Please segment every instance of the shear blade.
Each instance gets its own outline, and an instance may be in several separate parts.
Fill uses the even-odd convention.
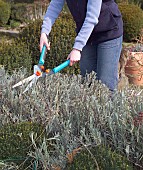
[[[36,77],[38,76],[35,75],[37,71],[41,71],[41,70],[38,65],[34,65],[34,74],[28,77],[14,85],[11,87],[13,88],[17,87],[29,82],[35,78]]]
[[[36,75],[34,74],[30,76],[21,81],[11,87],[13,88],[23,85],[24,83],[28,83],[30,81],[35,78]]]
[[[35,76],[32,81],[28,84],[26,88],[23,92],[24,93],[30,89],[34,84],[36,84],[37,81],[39,77]]]

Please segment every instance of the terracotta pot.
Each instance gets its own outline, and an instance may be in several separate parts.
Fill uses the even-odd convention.
[[[130,56],[125,67],[125,73],[129,80],[129,83],[132,84],[139,85],[143,85],[143,52],[132,52],[131,51]]]

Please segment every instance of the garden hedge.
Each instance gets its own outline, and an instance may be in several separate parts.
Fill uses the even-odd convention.
[[[138,6],[133,4],[129,4],[121,3],[119,4],[119,8],[121,12],[123,17],[124,27],[124,37],[123,37],[125,42],[130,42],[135,41],[135,39],[139,36],[140,36],[143,26],[143,13],[142,9]]]
[[[11,44],[7,44],[7,45],[3,42],[0,48],[1,53],[0,54],[0,64],[5,66],[9,71],[9,72],[16,68],[21,67],[22,65],[30,71],[31,70],[33,70],[33,65],[37,64],[39,59],[40,54],[39,45],[42,20],[36,20],[36,21],[29,23],[27,27],[25,27],[21,33],[20,32],[19,38],[14,39],[14,40]],[[72,19],[71,15],[67,13],[63,13],[58,19],[53,27],[52,32],[51,32],[49,37],[51,44],[51,48],[47,55],[45,62],[45,66],[50,69],[58,65],[66,60],[72,48],[74,42],[75,34],[75,24]],[[71,74],[74,73],[79,73],[79,67],[76,63],[73,67],[69,67],[65,69],[63,71]],[[31,65],[31,69],[30,70],[30,65]],[[16,58],[16,60],[13,59]]]
[[[10,19],[11,8],[10,4],[5,2],[1,0],[0,1],[0,26],[3,26],[8,23],[9,17]]]

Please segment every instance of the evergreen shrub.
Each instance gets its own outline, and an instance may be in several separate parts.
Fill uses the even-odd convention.
[[[10,27],[13,29],[19,27],[21,23],[19,21],[11,20],[10,21]]]
[[[15,3],[22,3],[20,2],[27,3],[34,3],[34,0],[22,0],[24,1],[18,0],[14,0]]]
[[[72,49],[73,43],[74,43],[75,33],[75,24],[70,14],[68,13],[62,13],[55,23],[49,37],[51,44],[51,48],[49,52],[47,53],[47,57],[45,63],[46,66],[50,68],[52,68],[58,65],[63,62],[67,59],[68,55]],[[42,20],[36,20],[36,21],[29,24],[23,31],[20,36],[21,37],[23,38],[24,42],[26,42],[28,44],[29,48],[32,53],[32,63],[35,64],[38,62],[40,53],[39,48],[40,34],[41,30]],[[76,65],[71,68],[69,67],[63,71],[65,71],[71,73],[79,73],[79,67],[77,63]]]
[[[8,23],[9,17],[10,19],[11,8],[9,4],[1,0],[0,1],[0,26],[2,26]]]
[[[13,3],[34,3],[34,0],[21,0],[23,1],[19,0],[5,0],[6,2]]]
[[[27,4],[23,3],[18,3],[16,4],[12,4],[11,9],[11,19],[14,20],[22,22],[22,23],[26,21],[28,17],[27,14]]]
[[[124,41],[127,42],[131,42],[135,40],[140,34],[142,30],[143,26],[143,12],[141,8],[139,6],[132,4],[119,3],[119,8],[121,12],[123,17],[124,27]]]
[[[22,23],[26,22],[27,23],[40,18],[43,18],[43,14],[44,15],[47,8],[47,7],[43,2],[42,4],[39,2],[35,3],[12,3],[11,14],[11,19],[13,20],[20,21]]]
[[[43,140],[44,133],[43,132],[43,126],[37,123],[28,122],[12,123],[11,121],[11,123],[3,125],[4,126],[0,127],[0,160],[2,160],[12,158],[24,158],[24,159],[26,158],[29,151],[33,150],[33,146],[31,144],[30,134],[32,133],[37,134],[37,141],[35,142],[40,142],[40,140]]]
[[[10,42],[8,42],[2,41],[0,44],[0,64],[4,66],[6,70],[10,73],[15,70],[17,70],[22,67],[26,68],[28,70],[26,71],[31,71],[31,55],[28,47],[26,43],[19,39],[14,39]]]
[[[26,26],[20,34],[19,38],[16,38],[13,43],[9,44],[5,44],[5,42],[2,43],[0,49],[0,64],[4,65],[6,69],[8,69],[9,72],[16,68],[23,66],[29,70],[33,69],[33,65],[37,64],[39,59],[40,53],[39,46],[40,38],[40,34],[41,30],[42,20],[40,20],[40,19],[33,22],[30,22],[27,27]],[[46,67],[51,68],[55,67],[63,62],[67,59],[68,55],[72,49],[73,43],[74,43],[75,33],[75,24],[72,19],[71,15],[69,13],[65,12],[66,13],[61,14],[54,25],[49,37],[51,44],[51,48],[47,55],[45,62]],[[79,73],[79,67],[78,63],[72,67],[68,67],[62,71],[71,74],[75,73]]]
[[[65,169],[66,170],[75,170],[73,169],[80,170],[97,170],[98,168],[101,170],[133,170],[133,165],[128,161],[126,157],[123,156],[115,151],[112,151],[110,147],[100,145],[93,148],[88,148],[88,151],[86,148],[82,151],[79,153],[77,153],[73,159],[73,162],[68,164],[67,165]]]
[[[24,121],[26,122],[16,122],[14,123],[10,122],[0,127],[0,161],[4,163],[5,166],[3,167],[7,167],[6,169],[11,167],[14,170],[18,169],[20,170],[27,169],[27,167],[32,168],[34,160],[27,154],[31,152],[32,151],[34,151],[34,145],[31,144],[33,134],[34,136],[33,141],[34,139],[36,144],[41,143],[42,139],[43,140],[45,133],[44,125],[41,124],[37,122],[37,123],[32,122],[28,121]]]

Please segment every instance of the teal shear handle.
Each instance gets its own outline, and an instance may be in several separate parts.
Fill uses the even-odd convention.
[[[55,73],[56,73],[60,71],[66,67],[70,64],[70,60],[66,60],[65,62],[56,67],[51,70]]]
[[[47,49],[45,45],[44,45],[42,49],[42,53],[41,51],[39,62],[38,65],[44,65],[46,54]]]

